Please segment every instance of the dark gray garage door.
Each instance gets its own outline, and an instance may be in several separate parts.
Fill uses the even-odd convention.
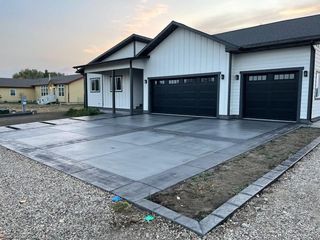
[[[217,76],[206,76],[204,77],[176,78],[177,79],[162,79],[152,80],[151,99],[152,112],[157,113],[177,114],[186,115],[211,116],[216,116],[217,112],[217,91],[218,85],[217,80]]]
[[[244,75],[244,94],[243,116],[247,118],[269,119],[297,121],[298,90],[299,76],[299,72],[282,72],[280,73],[268,73],[250,74]]]

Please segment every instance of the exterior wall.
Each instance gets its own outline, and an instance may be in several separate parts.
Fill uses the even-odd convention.
[[[233,55],[231,89],[231,94],[230,115],[239,115],[240,109],[240,85],[241,81],[235,79],[235,75],[240,74],[241,71],[265,70],[272,69],[291,68],[298,67],[302,67],[309,72],[310,66],[310,46],[300,47],[282,49],[274,50],[263,51],[251,53],[242,53],[244,54]],[[300,119],[307,119],[308,99],[309,77],[303,77],[302,81],[301,98],[301,108]]]
[[[91,107],[103,107],[102,89],[102,74],[90,73],[88,73],[87,76],[87,84],[88,94],[87,92],[88,98],[88,106]],[[98,78],[100,82],[100,91],[98,92],[91,92],[91,83],[90,79],[92,78]]]
[[[34,101],[35,99],[35,92],[33,88],[16,88],[12,87],[14,88],[0,88],[0,97],[1,95],[0,101],[3,102],[16,102],[20,101],[22,96],[26,96],[27,97],[27,101]],[[15,89],[16,91],[16,96],[10,96],[10,91],[11,89]]]
[[[316,82],[315,84],[316,78],[316,73],[319,72],[320,72],[320,44],[314,46],[315,52],[315,62],[314,77],[314,84],[313,95],[312,112],[312,118],[315,118],[320,117],[320,101],[319,99],[315,99],[315,90]]]
[[[227,115],[228,87],[229,54],[225,50],[225,46],[201,35],[182,28],[178,28],[170,35],[156,48],[149,54],[150,58],[145,62],[144,78],[179,75],[219,72],[225,75],[225,79],[220,81],[220,88],[219,111],[219,115]],[[148,98],[149,94],[148,89],[149,89],[148,84],[144,84],[144,110],[148,111]]]
[[[105,59],[102,61],[109,61],[118,59],[125,58],[133,57],[134,55],[134,44],[132,41],[131,43],[127,45],[121,49]]]
[[[116,70],[115,75],[122,75],[122,91],[116,91],[115,96],[116,108],[125,109],[130,109],[130,87],[129,68],[124,70]],[[142,74],[135,74],[135,70],[133,70],[133,90],[134,94],[133,101],[133,107],[135,108],[141,104],[142,104],[142,95],[143,97],[142,88]],[[110,77],[112,74],[111,72],[107,72],[107,73],[103,75],[103,103],[104,101],[103,107],[108,108],[112,108],[112,101],[111,82]]]
[[[116,108],[127,109],[131,108],[130,107],[130,85],[129,76],[129,72],[126,68],[126,70],[116,70],[115,76],[116,75],[121,75],[122,77],[122,91],[117,91],[115,92],[115,96]],[[111,85],[110,76],[113,74],[110,72],[108,73],[103,75],[103,86],[104,100],[104,104],[103,106],[107,108],[112,108],[112,98]]]
[[[147,44],[146,43],[142,43],[142,42],[137,41],[135,42],[136,46],[136,54],[138,54]]]
[[[83,103],[84,101],[84,82],[83,77],[82,79],[72,82],[68,85],[64,85],[67,86],[67,93],[68,97],[67,99],[69,103]]]

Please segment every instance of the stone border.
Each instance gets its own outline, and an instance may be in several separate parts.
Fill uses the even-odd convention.
[[[185,216],[158,204],[146,199],[141,199],[137,201],[133,201],[132,203],[143,209],[159,215],[192,231],[201,236],[205,235],[213,229],[225,221],[249,201],[275,181],[304,157],[320,144],[320,137],[318,137],[286,160],[251,184],[211,213],[205,218],[200,221],[197,221],[191,218]]]

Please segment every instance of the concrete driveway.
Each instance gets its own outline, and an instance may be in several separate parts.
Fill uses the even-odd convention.
[[[124,197],[134,202],[140,200],[149,195],[217,165],[251,148],[259,145],[287,127],[287,123],[238,120],[224,120],[144,114],[145,115],[125,116],[115,118],[110,115],[101,115],[93,117],[87,117],[14,125],[9,128],[0,127],[0,144],[42,163],[63,171],[76,177]]]

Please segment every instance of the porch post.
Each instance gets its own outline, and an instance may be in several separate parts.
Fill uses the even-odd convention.
[[[116,112],[115,97],[115,70],[112,70],[112,111],[114,115]]]
[[[132,60],[130,60],[129,79],[130,77],[130,113],[132,116],[134,112],[133,105],[133,73],[132,64]]]

